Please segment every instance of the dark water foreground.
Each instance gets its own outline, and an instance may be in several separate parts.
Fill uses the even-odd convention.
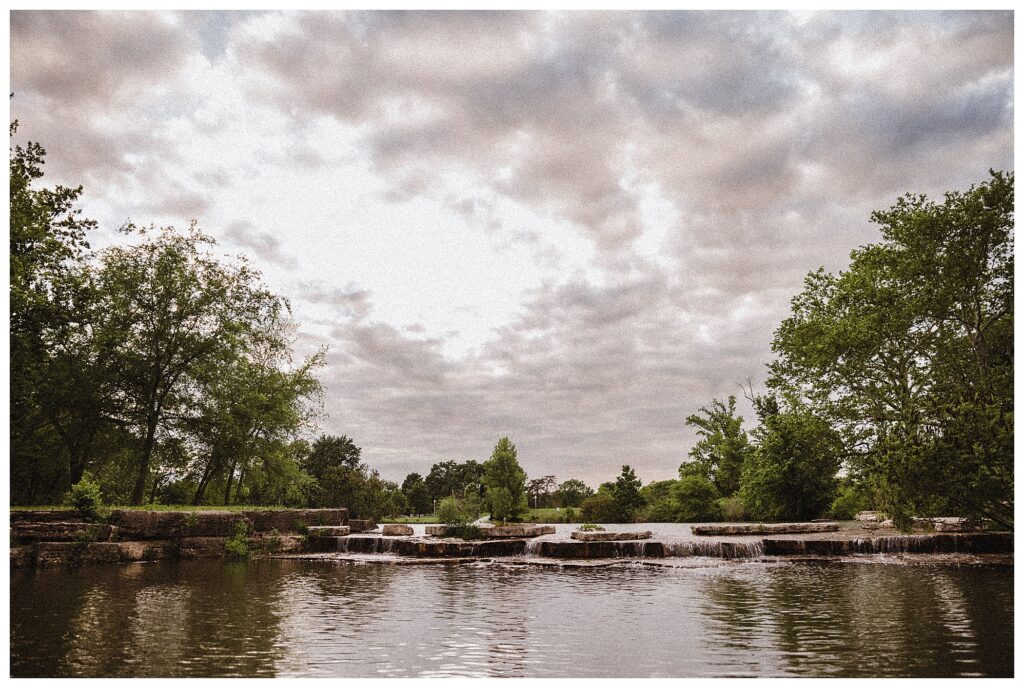
[[[407,565],[330,560],[262,560],[240,565],[208,560],[86,567],[76,569],[11,571],[11,671],[13,676],[449,676],[606,677],[651,676],[1011,676],[1013,671],[1013,566],[954,566],[947,563],[883,563],[877,557],[870,563],[762,563],[686,559],[665,567],[634,564],[587,568],[551,567],[505,563]]]

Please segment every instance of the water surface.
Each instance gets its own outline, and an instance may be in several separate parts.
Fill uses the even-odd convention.
[[[690,560],[665,567],[638,564],[579,569],[503,563],[404,565],[331,560],[261,560],[242,565],[206,560],[11,572],[11,671],[13,676],[525,676],[529,677],[838,676],[1011,676],[1013,663],[1012,567],[845,563],[822,565]]]

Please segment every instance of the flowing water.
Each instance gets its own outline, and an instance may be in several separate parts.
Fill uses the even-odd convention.
[[[783,563],[689,558],[612,566],[537,566],[526,562],[398,565],[368,556],[365,561],[276,559],[237,564],[203,560],[52,570],[11,570],[11,672],[13,676],[525,676],[529,677],[838,676],[1011,676],[1013,672],[1013,566],[954,566],[921,556],[913,566],[886,557],[829,564]]]

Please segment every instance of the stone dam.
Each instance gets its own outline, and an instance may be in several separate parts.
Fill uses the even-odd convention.
[[[517,525],[484,527],[481,539],[467,540],[446,536],[444,526],[426,526],[418,536],[410,525],[387,524],[381,528],[371,521],[349,519],[346,508],[227,511],[157,511],[113,510],[103,523],[85,521],[75,510],[11,511],[11,566],[39,567],[149,561],[179,558],[212,558],[225,556],[225,542],[244,523],[247,547],[254,556],[285,557],[345,557],[351,555],[387,555],[388,560],[471,560],[513,557],[558,560],[605,560],[707,557],[726,559],[795,558],[819,558],[887,554],[923,554],[1012,555],[1013,533],[987,532],[934,532],[903,534],[884,528],[867,529],[856,523],[694,525],[685,537],[653,537],[651,530],[622,532],[575,530],[573,526]]]

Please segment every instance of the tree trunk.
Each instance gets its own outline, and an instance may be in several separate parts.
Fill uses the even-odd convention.
[[[147,434],[144,442],[143,449],[139,464],[138,473],[131,499],[130,504],[134,506],[140,505],[145,494],[145,490],[151,457],[153,452],[155,441],[155,436],[157,425],[157,419],[155,415],[151,415],[147,420]]]
[[[205,492],[214,473],[214,469],[218,462],[216,451],[214,451],[199,483],[193,501],[193,505],[197,506],[201,505],[205,496]]]
[[[227,479],[224,494],[224,505],[230,505],[230,497],[232,484],[237,463],[237,460],[232,462],[227,475]]]
[[[235,492],[235,504],[241,503],[240,502],[243,486],[244,481],[246,477],[246,471],[244,465],[240,472]]]

